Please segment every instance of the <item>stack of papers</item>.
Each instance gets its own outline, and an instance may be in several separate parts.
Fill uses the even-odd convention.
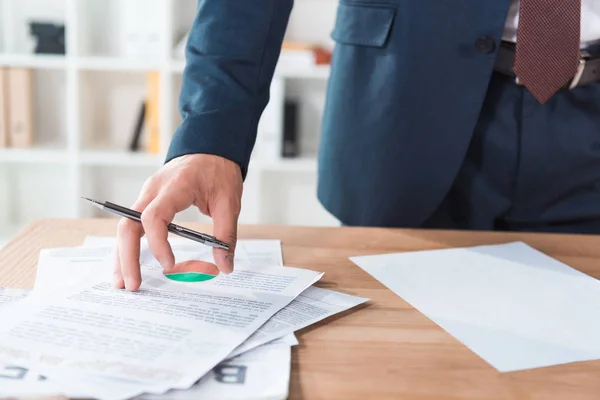
[[[507,244],[354,257],[350,259],[425,315],[500,372],[514,371],[596,359],[600,359],[600,323],[597,317],[600,313],[600,281],[558,261],[522,242],[507,243]]]
[[[240,240],[236,249],[235,271],[228,275],[209,276],[201,280],[177,279],[165,275],[143,239],[140,257],[142,285],[137,292],[115,289],[112,282],[115,238],[88,237],[82,246],[41,250],[35,284],[33,291],[0,288],[0,396],[63,395],[69,397],[105,399],[285,399],[288,395],[290,373],[291,347],[298,344],[294,332],[335,314],[369,300],[312,286],[324,275],[315,271],[283,266],[280,242],[268,240]],[[214,263],[211,248],[179,238],[170,238],[177,264],[197,261]]]

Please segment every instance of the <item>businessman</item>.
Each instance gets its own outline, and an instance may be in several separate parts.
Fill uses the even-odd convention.
[[[600,2],[593,0],[469,0],[457,1],[341,0],[331,35],[335,42],[319,153],[318,198],[325,208],[347,225],[463,229],[600,233],[600,50]],[[118,255],[115,267],[115,286],[135,290],[139,285],[139,238],[146,234],[151,250],[166,269],[172,267],[174,258],[167,241],[167,225],[176,213],[193,205],[213,219],[215,236],[233,245],[230,252],[215,250],[218,267],[224,272],[231,271],[243,185],[261,113],[268,101],[269,87],[292,6],[292,0],[200,0],[187,47],[187,61],[179,103],[183,122],[174,134],[164,167],[147,181],[133,207],[142,213],[142,225],[123,220],[118,228]]]

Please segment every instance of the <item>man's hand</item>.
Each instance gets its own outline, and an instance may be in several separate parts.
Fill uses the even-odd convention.
[[[166,270],[174,265],[174,255],[167,240],[168,234],[167,225],[172,221],[176,214],[194,205],[204,214],[212,218],[214,225],[213,235],[230,246],[230,250],[214,249],[213,254],[220,272],[229,273],[233,271],[233,260],[235,247],[237,240],[237,223],[240,211],[243,182],[239,166],[233,162],[219,156],[204,154],[183,155],[165,164],[156,174],[146,181],[137,200],[131,208],[142,213],[142,224],[128,219],[122,219],[118,225],[114,281],[115,287],[137,290],[141,284],[141,278],[139,261],[140,251],[140,239],[145,234],[151,251],[155,257]]]

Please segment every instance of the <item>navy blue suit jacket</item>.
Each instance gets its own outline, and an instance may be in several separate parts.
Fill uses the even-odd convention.
[[[345,224],[379,226],[419,226],[440,203],[457,173],[466,151],[483,102],[493,69],[496,50],[502,35],[510,0],[341,0],[331,35],[336,42],[328,86],[319,157],[318,198],[328,210]],[[174,134],[166,161],[185,154],[206,153],[223,156],[239,164],[245,177],[256,136],[258,120],[269,98],[269,88],[294,0],[200,0],[187,47],[187,65],[184,71],[180,105],[183,122]]]

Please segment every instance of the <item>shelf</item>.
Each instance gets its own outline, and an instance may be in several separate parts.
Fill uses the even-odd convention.
[[[66,150],[37,148],[18,149],[14,148],[0,148],[0,163],[7,163],[40,164],[64,164],[68,163],[68,154]]]
[[[278,76],[286,78],[297,78],[320,79],[328,79],[330,72],[330,65],[313,65],[315,66],[305,67],[277,66],[274,72],[275,76]],[[169,69],[174,73],[183,73],[186,64],[185,61],[175,60],[170,62]]]
[[[59,69],[66,68],[67,62],[73,60],[75,66],[81,70],[96,71],[153,71],[160,70],[166,67],[170,72],[178,74],[183,73],[186,63],[184,60],[172,60],[166,63],[159,59],[130,58],[103,56],[91,56],[72,58],[67,59],[65,56],[55,55],[39,55],[35,54],[15,55],[0,54],[0,65],[8,66],[38,68],[53,69]],[[275,71],[275,75],[283,77],[298,78],[328,79],[330,72],[330,65],[316,65],[309,67],[302,67],[278,66]]]
[[[153,59],[135,58],[112,57],[96,56],[92,56],[90,57],[79,57],[75,59],[75,64],[80,70],[99,71],[155,71],[163,68],[163,63],[159,60],[152,58]]]
[[[277,172],[281,171],[286,172],[304,172],[317,173],[317,162],[316,158],[306,157],[293,159],[282,159],[270,161],[264,161],[256,160],[250,163],[250,168],[257,167],[262,170],[266,171]]]
[[[162,159],[159,155],[139,152],[141,153],[124,151],[96,150],[85,150],[81,152],[80,159],[80,164],[91,166],[128,166],[151,167],[156,168],[160,167]]]
[[[61,55],[24,54],[8,54],[0,53],[0,66],[17,67],[22,67],[46,69],[61,69],[66,67],[66,57]]]
[[[330,65],[316,65],[309,67],[299,67],[281,66],[277,66],[275,70],[275,75],[287,78],[299,78],[322,79],[327,79],[330,74]]]

